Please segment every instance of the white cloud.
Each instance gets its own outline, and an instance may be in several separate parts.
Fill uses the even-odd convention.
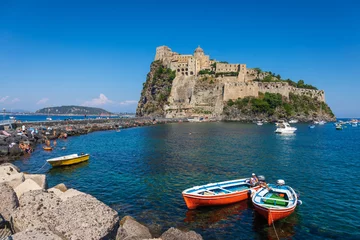
[[[129,105],[136,104],[139,102],[135,100],[127,100],[119,103],[121,105]]]
[[[43,98],[41,99],[36,103],[37,105],[44,104],[50,99],[47,98]]]
[[[7,96],[0,98],[0,102],[5,102],[9,97],[10,96]]]
[[[11,102],[13,103],[20,102],[20,99],[18,98],[14,98]]]
[[[106,104],[110,104],[114,102],[113,101],[109,99],[103,94],[101,93],[99,96],[99,98],[95,98],[89,101],[84,102],[82,105],[85,106],[101,106]]]

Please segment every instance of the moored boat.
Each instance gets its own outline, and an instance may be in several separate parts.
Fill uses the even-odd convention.
[[[251,195],[253,193],[261,187],[258,186],[252,187],[249,182],[250,182],[250,178],[240,179],[234,180],[215,183],[211,183],[201,186],[197,186],[187,189],[182,192],[183,197],[186,204],[189,209],[194,209],[198,207],[205,206],[225,205],[230,204],[244,200],[248,199]]]
[[[315,126],[314,124],[310,124],[312,125],[308,125],[310,126],[308,127],[312,129],[316,127]]]
[[[336,130],[342,130],[343,128],[342,124],[338,123],[334,126],[336,126]]]
[[[278,180],[276,185],[272,184],[268,185],[270,189],[264,188],[261,189],[254,194],[252,198],[252,202],[254,206],[256,211],[266,219],[268,224],[271,225],[273,222],[286,217],[293,213],[297,205],[301,203],[296,193],[290,186],[286,186],[284,180]]]
[[[286,134],[290,134],[294,133],[297,129],[298,128],[292,127],[291,127],[289,123],[285,122],[281,122],[283,123],[277,123],[277,130],[276,128],[275,133]]]
[[[288,122],[292,124],[294,123],[298,123],[298,120],[296,119],[292,119]]]
[[[75,164],[89,160],[89,154],[70,154],[72,155],[68,155],[60,157],[49,159],[46,161],[49,163],[54,167],[61,166],[63,166]]]
[[[263,122],[262,121],[258,121],[255,123],[259,126],[262,126],[263,124]]]

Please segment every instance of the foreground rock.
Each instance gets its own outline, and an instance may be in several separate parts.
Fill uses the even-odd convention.
[[[0,183],[6,183],[12,187],[13,188],[14,188],[21,184],[25,180],[24,175],[23,173],[20,173],[18,168],[12,164],[8,163],[0,165]]]
[[[118,216],[117,212],[90,195],[82,193],[68,198],[64,201],[54,193],[40,190],[25,192],[19,200],[19,206],[12,215],[14,227],[16,231],[24,231],[29,228],[46,226],[55,233],[60,233],[62,238],[69,239],[102,239],[115,238],[118,225]]]
[[[48,229],[44,228],[35,228],[33,229],[29,229],[22,232],[17,233],[13,235],[12,236],[12,240],[63,240],[63,239]]]
[[[163,233],[160,238],[163,240],[201,240],[203,239],[201,235],[193,231],[185,232],[175,228],[170,228],[170,229]]]
[[[136,220],[129,216],[125,216],[120,222],[120,226],[117,233],[116,240],[134,239],[148,239],[152,238],[152,236],[148,228],[145,226],[137,222]]]
[[[10,219],[10,217],[13,212],[19,205],[18,199],[15,192],[12,187],[11,187],[6,183],[0,183],[0,213],[8,222]]]

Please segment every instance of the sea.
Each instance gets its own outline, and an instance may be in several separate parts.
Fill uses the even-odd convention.
[[[121,217],[130,215],[148,227],[154,236],[158,236],[169,228],[174,227],[184,230],[193,230],[202,235],[204,239],[278,239],[317,239],[360,239],[360,146],[360,127],[346,126],[342,131],[336,130],[333,123],[318,125],[312,130],[307,124],[294,124],[298,129],[295,135],[278,135],[274,133],[275,125],[271,123],[261,125],[232,122],[214,122],[212,123],[177,123],[125,129],[114,131],[95,132],[58,141],[56,148],[51,152],[42,151],[39,145],[32,154],[14,162],[23,172],[47,174],[49,188],[62,182],[69,188],[74,188],[92,195],[117,211]],[[279,179],[285,180],[286,184],[297,190],[303,203],[288,217],[268,226],[266,220],[256,213],[250,201],[244,201],[231,205],[188,210],[182,197],[182,191],[191,187],[221,181],[250,177],[252,173],[265,176],[268,183],[274,183]],[[61,168],[50,168],[45,159],[82,152],[91,154],[89,162]]]
[[[10,120],[10,117],[15,117],[15,120],[23,122],[48,121],[47,120],[48,116],[49,117],[54,121],[69,120],[69,119],[73,120],[77,120],[92,119],[99,118],[99,117],[103,118],[107,118],[109,116],[89,115],[91,116],[79,115],[46,115],[26,114],[16,114],[12,115],[6,114],[7,115],[3,114],[0,113],[0,121],[3,120]],[[110,118],[118,118],[118,116],[110,116]]]

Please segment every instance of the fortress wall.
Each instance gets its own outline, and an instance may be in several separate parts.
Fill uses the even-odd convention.
[[[251,82],[247,83],[243,82],[225,82],[224,84],[224,88],[223,101],[227,101],[231,99],[234,100],[239,98],[243,98],[249,96],[258,97],[259,87],[257,82]]]
[[[259,92],[266,93],[266,92],[273,93],[277,94],[278,93],[285,97],[289,98],[289,94],[291,87],[290,88],[287,82],[271,82],[267,83],[257,82],[259,86]]]
[[[291,92],[297,95],[306,96],[311,97],[318,100],[318,101],[325,102],[325,92],[322,90],[306,89],[300,88],[290,87],[290,92]]]

